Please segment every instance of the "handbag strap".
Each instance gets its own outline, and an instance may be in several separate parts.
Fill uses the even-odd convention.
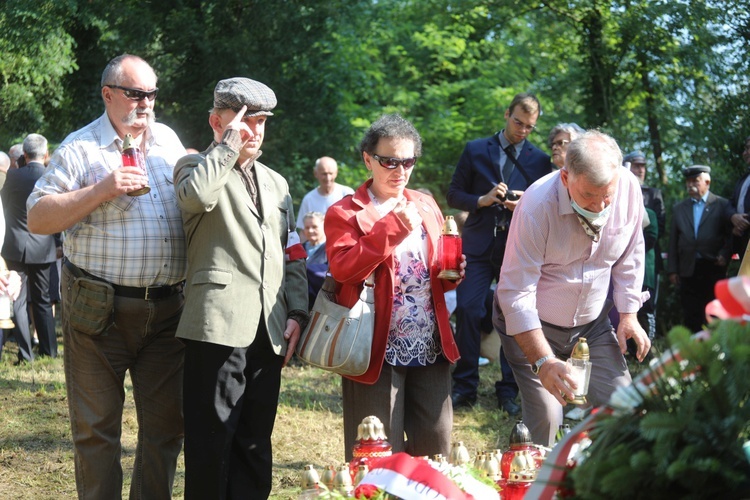
[[[367,286],[374,287],[374,276],[375,272],[373,271],[368,277],[365,281],[365,285]]]
[[[330,273],[326,273],[326,275],[322,289],[330,293],[335,293],[336,287],[336,282]],[[366,279],[364,283],[367,286],[374,287],[374,276],[375,272],[373,271]]]

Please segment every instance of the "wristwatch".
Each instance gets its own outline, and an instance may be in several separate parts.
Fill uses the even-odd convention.
[[[548,355],[540,358],[534,363],[531,366],[531,370],[534,374],[538,375],[539,371],[543,364],[554,357],[553,355]]]

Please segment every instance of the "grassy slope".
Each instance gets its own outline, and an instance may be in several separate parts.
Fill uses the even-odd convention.
[[[75,498],[74,468],[65,390],[62,358],[37,360],[33,365],[15,367],[11,364],[16,358],[16,344],[8,343],[0,363],[0,498],[29,499],[48,499]],[[299,365],[284,369],[282,390],[274,434],[274,483],[272,499],[296,499],[299,492],[298,479],[305,464],[313,464],[318,468],[343,461],[344,453],[339,378],[323,371]],[[504,412],[498,410],[493,386],[500,373],[497,364],[480,369],[482,378],[478,404],[473,411],[460,410],[455,414],[454,440],[463,440],[471,453],[506,446],[509,432],[513,422]],[[128,393],[123,421],[123,465],[125,476],[124,495],[126,499],[135,447],[136,420],[129,378],[126,382]],[[181,499],[184,485],[184,462],[180,455],[173,496]]]

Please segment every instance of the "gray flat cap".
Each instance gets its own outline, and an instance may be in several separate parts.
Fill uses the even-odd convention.
[[[709,166],[699,165],[694,165],[692,166],[686,167],[682,169],[682,172],[685,177],[688,178],[696,176],[702,173],[709,173],[710,175],[711,169]]]
[[[237,77],[219,81],[216,86],[214,92],[214,108],[219,109],[231,109],[238,112],[243,105],[247,105],[247,110],[245,116],[254,116],[263,115],[270,116],[274,114],[270,111],[277,105],[277,100],[273,91],[263,83],[243,77]]]
[[[636,160],[640,160],[640,161],[645,163],[646,159],[645,155],[643,152],[639,151],[634,151],[629,153],[623,157],[623,162],[628,162],[633,163],[635,159]]]

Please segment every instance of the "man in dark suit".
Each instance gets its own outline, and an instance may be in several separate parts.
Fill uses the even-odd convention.
[[[683,168],[689,198],[673,206],[667,267],[670,281],[673,285],[679,285],[685,325],[692,331],[699,331],[705,323],[705,307],[714,297],[714,284],[725,277],[727,264],[731,255],[730,218],[733,212],[729,200],[715,195],[709,191],[710,183],[710,167],[699,165]]]
[[[452,397],[454,408],[475,404],[479,379],[478,364],[481,337],[480,323],[487,313],[485,301],[490,285],[500,272],[511,217],[519,198],[528,186],[552,170],[550,158],[526,139],[535,126],[540,112],[539,100],[532,94],[522,93],[515,96],[504,115],[506,128],[493,136],[468,142],[457,165],[447,195],[448,204],[453,208],[469,212],[462,234],[463,251],[467,259],[466,276],[457,289],[457,342],[461,357],[457,363],[453,375],[454,384]],[[521,410],[515,401],[518,391],[510,368],[500,351],[503,379],[495,385],[500,407],[513,416]]]
[[[27,307],[27,296],[30,298],[34,322],[39,340],[39,355],[57,357],[57,343],[55,333],[55,322],[50,299],[50,277],[51,267],[56,259],[56,247],[54,235],[34,235],[28,231],[26,201],[36,182],[43,174],[45,170],[44,163],[48,156],[47,140],[39,134],[29,134],[23,142],[25,166],[7,171],[6,181],[0,193],[3,201],[6,233],[1,253],[10,270],[15,270],[22,277],[22,287],[20,295],[13,305],[15,320],[15,333],[19,348],[19,360],[32,361],[33,357]]]
[[[733,228],[732,232],[733,236],[733,252],[738,253],[740,258],[744,255],[750,239],[750,135],[745,140],[745,147],[742,156],[747,166],[748,171],[737,183],[731,200],[733,212],[731,220]]]

